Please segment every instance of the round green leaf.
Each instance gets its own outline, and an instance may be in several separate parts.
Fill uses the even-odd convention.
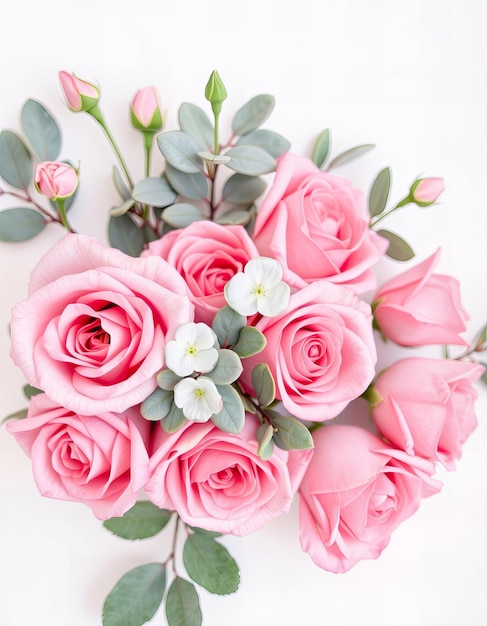
[[[330,146],[330,142],[331,138],[329,129],[325,129],[318,137],[315,142],[312,153],[311,159],[317,166],[317,167],[321,168],[325,162],[329,152]]]
[[[157,140],[159,147],[167,162],[177,169],[183,172],[192,173],[200,172],[203,166],[202,162],[197,155],[199,148],[195,141],[188,135],[180,131],[168,131],[157,136]]]
[[[255,327],[249,326],[245,326],[240,332],[238,342],[231,348],[242,358],[252,356],[262,351],[266,345],[266,339],[263,333]]]
[[[289,141],[279,134],[269,130],[263,129],[259,129],[241,136],[236,144],[241,145],[252,145],[260,147],[263,149],[276,159],[281,156],[284,152],[288,151],[291,145]]]
[[[268,152],[256,146],[244,145],[239,145],[225,152],[225,156],[232,157],[227,166],[237,172],[243,174],[253,176],[257,176],[274,171],[276,166],[276,161]]]
[[[237,342],[241,330],[246,324],[246,318],[235,311],[228,306],[225,306],[216,313],[212,323],[212,328],[216,335],[220,346],[224,348],[232,345]]]
[[[188,173],[182,172],[168,164],[167,163],[165,172],[170,185],[178,194],[193,200],[199,200],[206,199],[208,195],[208,184],[206,178],[200,172],[196,173]]]
[[[232,122],[232,130],[235,135],[241,136],[256,129],[264,123],[272,112],[275,102],[273,95],[263,94],[254,97],[240,108],[235,115]]]
[[[9,184],[19,189],[27,189],[32,178],[33,172],[32,158],[26,146],[19,136],[13,132],[5,130],[0,133],[0,176]]]
[[[131,217],[128,212],[118,217],[110,217],[108,228],[108,235],[111,246],[118,249],[127,254],[134,257],[138,257],[142,251],[143,245],[143,237],[140,229]]]
[[[408,243],[398,235],[388,230],[381,229],[376,232],[389,241],[389,246],[386,252],[387,256],[395,260],[402,261],[407,261],[414,257],[415,253]]]
[[[224,225],[245,225],[249,223],[251,219],[251,216],[249,212],[244,210],[231,210],[218,217],[215,221],[219,224]]]
[[[140,412],[144,418],[151,421],[158,421],[164,418],[169,412],[174,396],[173,391],[157,388],[141,403]]]
[[[245,413],[241,398],[235,389],[230,385],[218,385],[217,383],[216,387],[223,401],[223,406],[220,412],[212,415],[211,420],[220,430],[233,434],[238,434],[243,428],[245,421]]]
[[[162,220],[174,228],[183,228],[196,221],[202,221],[204,219],[199,208],[191,204],[185,203],[177,203],[164,209],[161,215]]]
[[[249,204],[255,201],[266,189],[266,184],[264,180],[256,176],[249,176],[237,173],[228,178],[223,188],[222,195],[222,200],[226,202],[240,204]]]
[[[29,240],[41,232],[47,224],[45,218],[38,212],[32,209],[20,207],[7,209],[0,212],[0,241],[11,242],[17,242]]]
[[[136,183],[132,192],[133,199],[144,204],[146,204],[158,207],[166,207],[172,204],[176,200],[177,195],[164,178],[160,177],[149,177]]]
[[[224,595],[236,592],[240,579],[238,566],[225,547],[207,535],[200,533],[189,534],[184,546],[183,553],[183,561],[187,572],[192,580],[214,594]]]
[[[179,429],[183,427],[186,422],[186,418],[182,410],[172,401],[168,414],[161,420],[161,426],[165,432],[171,434],[178,431]]]
[[[54,119],[44,106],[35,100],[30,99],[25,102],[21,112],[21,122],[23,130],[31,146],[41,161],[55,161],[59,155],[61,148],[61,133],[59,127]]]
[[[210,378],[217,384],[225,385],[230,384],[238,379],[243,370],[243,366],[239,357],[234,351],[227,349],[218,349],[218,360],[216,366],[211,372],[205,373],[205,376]]]
[[[181,130],[193,139],[201,150],[207,150],[212,149],[214,140],[214,133],[212,125],[206,113],[199,107],[190,103],[182,103],[178,112],[178,119]]]
[[[278,429],[274,436],[274,440],[277,445],[287,450],[292,449],[304,450],[314,448],[313,440],[310,432],[304,424],[295,418],[288,416],[278,416],[272,418],[272,425]]]
[[[386,207],[389,196],[391,181],[391,171],[389,167],[386,167],[379,172],[372,185],[369,194],[369,212],[371,218],[382,213]]]
[[[197,593],[193,584],[177,576],[176,576],[169,589],[166,599],[166,615],[168,626],[201,626],[202,622],[202,616]]]
[[[254,391],[261,407],[265,407],[271,404],[275,397],[275,383],[271,372],[268,365],[265,363],[260,363],[254,367],[251,374],[252,384]]]
[[[143,539],[154,536],[162,530],[170,520],[172,513],[167,510],[161,509],[149,501],[139,501],[121,517],[114,517],[103,522],[104,527],[119,537],[131,540]]]
[[[172,391],[176,385],[182,378],[170,370],[166,369],[160,372],[157,376],[157,382],[160,388],[165,390]]]

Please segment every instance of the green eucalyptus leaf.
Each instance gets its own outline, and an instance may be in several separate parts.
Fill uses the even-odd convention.
[[[163,369],[157,376],[157,382],[160,388],[168,391],[172,391],[176,385],[182,378],[176,374],[171,370],[167,369]]]
[[[108,228],[108,234],[110,245],[133,257],[138,257],[142,251],[143,245],[143,238],[141,230],[131,217],[128,212],[118,217],[110,217]]]
[[[242,358],[244,358],[252,356],[262,351],[266,345],[266,339],[263,333],[255,327],[250,326],[246,326],[241,329],[237,343],[231,348]]]
[[[170,185],[178,194],[193,200],[199,200],[206,199],[208,195],[208,185],[207,180],[204,175],[199,172],[197,173],[188,173],[182,172],[168,164],[167,163],[165,172]]]
[[[246,325],[246,318],[235,311],[228,306],[225,306],[216,313],[212,323],[212,328],[216,335],[220,346],[225,347],[235,344],[238,340],[241,329]]]
[[[177,196],[176,192],[172,189],[167,181],[161,177],[149,177],[136,183],[132,192],[133,199],[144,204],[160,207],[166,207],[170,205],[176,200]]]
[[[202,616],[197,593],[193,584],[178,576],[176,576],[170,587],[166,598],[165,607],[168,626],[201,626],[202,622]]]
[[[174,396],[173,392],[165,389],[157,388],[142,402],[140,409],[142,416],[146,419],[152,421],[158,421],[164,418],[169,413]]]
[[[229,156],[221,154],[216,154],[206,151],[200,151],[196,154],[206,163],[212,165],[216,165],[227,164],[232,159]]]
[[[289,141],[277,133],[264,129],[258,129],[241,136],[237,142],[237,145],[252,145],[257,146],[263,149],[276,159],[281,156],[284,152],[288,151],[291,145]]]
[[[222,200],[230,203],[245,204],[249,204],[255,201],[266,190],[266,183],[262,178],[255,176],[249,176],[237,173],[229,177],[226,181],[222,191]]]
[[[161,509],[149,501],[139,501],[121,517],[114,517],[103,522],[103,526],[112,533],[119,537],[130,540],[138,540],[154,536],[160,532],[168,523],[173,512],[167,510]]]
[[[38,212],[29,208],[17,207],[4,210],[0,212],[0,241],[11,242],[17,242],[29,240],[39,234],[45,227],[47,223],[44,217]]]
[[[125,214],[134,206],[135,202],[131,197],[130,199],[126,200],[119,205],[110,209],[110,215],[113,217],[120,217]]]
[[[164,209],[161,215],[162,220],[174,228],[183,228],[196,221],[202,221],[204,218],[199,208],[189,203],[177,203]]]
[[[273,440],[274,430],[272,424],[265,423],[260,425],[257,431],[257,441],[259,442],[259,446],[257,452],[258,456],[264,460],[268,460],[272,455],[274,451],[274,444]]]
[[[320,169],[324,164],[329,152],[331,141],[331,135],[329,129],[325,129],[317,138],[314,145],[312,153],[311,159]]]
[[[274,441],[278,446],[288,450],[293,449],[304,450],[314,448],[313,440],[310,432],[304,424],[295,418],[288,416],[277,416],[272,418],[272,424],[278,430],[274,434]]]
[[[369,194],[369,210],[370,218],[381,214],[385,210],[389,196],[391,181],[391,171],[389,167],[386,167],[379,172],[372,185]]]
[[[9,184],[19,189],[27,189],[30,183],[33,173],[33,166],[31,156],[26,146],[20,137],[12,131],[5,130],[0,133],[0,176]]]
[[[213,148],[214,134],[212,125],[206,113],[199,107],[190,103],[182,103],[178,112],[178,119],[181,130],[192,138],[196,143],[199,149],[206,150]]]
[[[254,97],[240,108],[236,113],[232,122],[232,130],[235,135],[242,136],[256,129],[265,122],[273,111],[275,100],[272,95],[264,94]]]
[[[36,100],[30,99],[25,102],[21,112],[21,124],[26,137],[34,151],[41,161],[55,161],[59,155],[61,148],[61,132],[55,120],[43,105]]]
[[[116,165],[114,165],[112,171],[112,179],[114,183],[115,187],[121,198],[124,201],[131,199],[131,193],[124,180],[120,172],[120,171]]]
[[[256,146],[244,145],[239,145],[225,152],[225,156],[232,157],[227,166],[238,173],[253,176],[259,176],[274,171],[276,166],[276,161],[268,152]]]
[[[23,393],[25,397],[29,400],[34,396],[44,393],[42,390],[32,386],[29,384],[27,384],[23,386]]]
[[[372,144],[364,144],[352,148],[345,151],[336,156],[328,165],[326,169],[329,170],[333,168],[343,164],[360,156],[373,149],[376,146]]]
[[[243,428],[245,421],[245,411],[240,396],[234,388],[230,385],[218,385],[217,383],[216,387],[223,401],[223,406],[220,412],[212,415],[211,420],[219,429],[225,432],[233,434],[238,434]]]
[[[133,569],[126,573],[117,583],[106,599],[103,608],[103,626],[140,626],[150,620],[154,616],[162,601],[166,583],[166,569],[161,563],[149,563]]]
[[[186,571],[192,580],[212,593],[222,595],[233,593],[237,590],[240,580],[238,566],[225,547],[207,535],[197,532],[188,536],[183,549],[183,560]]]
[[[243,371],[243,367],[240,358],[233,350],[225,349],[218,349],[218,359],[217,363],[212,371],[204,374],[205,376],[213,380],[217,384],[225,385],[230,384],[238,379]]]
[[[224,225],[245,225],[249,223],[251,219],[251,216],[248,211],[235,209],[236,210],[231,210],[218,217],[215,221],[219,224]]]
[[[1,420],[0,424],[3,424],[9,421],[21,419],[25,419],[28,415],[28,410],[29,409],[25,408],[10,414],[5,417]]]
[[[178,431],[179,429],[183,427],[186,422],[186,418],[182,410],[173,401],[167,414],[161,421],[161,426],[165,432],[171,434]]]
[[[415,253],[408,243],[398,235],[388,230],[381,229],[376,232],[389,241],[389,246],[386,252],[387,256],[395,260],[402,261],[407,261],[414,257]]]
[[[265,407],[271,404],[275,397],[275,383],[271,372],[268,365],[265,363],[260,363],[254,367],[251,374],[252,384],[257,399],[258,399],[260,406]]]
[[[171,131],[162,133],[157,136],[157,142],[162,153],[168,163],[180,171],[188,173],[196,173],[201,171],[203,165],[197,154],[199,148],[195,141],[190,136],[183,132],[179,131]]]

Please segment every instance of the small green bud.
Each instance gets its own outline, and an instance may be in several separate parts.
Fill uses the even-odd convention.
[[[205,98],[211,103],[214,114],[218,115],[221,110],[221,104],[227,97],[227,91],[217,71],[215,69],[211,74],[205,89]]]

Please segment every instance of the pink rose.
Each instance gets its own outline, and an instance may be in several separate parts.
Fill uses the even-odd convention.
[[[436,202],[436,201],[444,190],[444,183],[442,178],[426,178],[415,181],[411,188],[411,196],[416,204],[420,206],[428,206]]]
[[[416,455],[440,462],[448,469],[454,469],[454,460],[460,458],[462,445],[473,431],[477,423],[474,408],[477,393],[472,384],[484,373],[484,369],[480,364],[444,359],[408,358],[396,362],[381,373],[374,385],[382,400],[372,408],[372,415],[379,432],[394,445],[404,450],[411,455]]]
[[[209,422],[197,424],[187,422],[180,431],[169,435],[160,428],[155,428],[150,463],[150,478],[145,489],[150,500],[160,507],[176,511],[185,523],[209,530],[243,536],[252,532],[280,515],[288,512],[295,493],[312,454],[312,450],[287,452],[277,448],[269,460],[262,460],[257,454],[258,445],[255,436],[258,425],[257,417],[248,414],[242,431],[238,434],[225,433]]]
[[[466,322],[469,318],[461,303],[459,282],[448,275],[432,274],[439,260],[440,249],[433,255],[417,265],[388,281],[376,294],[374,313],[375,320],[383,335],[400,345],[407,346],[416,346],[438,344],[447,344],[467,345],[465,341],[457,334],[466,331]]]
[[[59,77],[60,85],[68,107],[75,112],[88,111],[94,108],[97,104],[100,97],[100,92],[96,86],[88,82],[77,77],[73,74],[65,71],[59,71]]]
[[[99,519],[122,516],[135,503],[138,490],[143,487],[148,478],[149,459],[146,447],[149,440],[151,424],[142,418],[138,409],[131,408],[121,414],[101,412],[95,416],[80,416],[60,406],[42,393],[32,398],[30,403],[28,417],[8,424],[7,429],[15,438],[26,454],[31,458],[34,477],[41,495],[56,499],[81,502],[90,507]]]
[[[187,296],[185,283],[175,270],[159,257],[132,258],[115,249],[100,244],[95,238],[81,235],[65,235],[41,260],[31,275],[28,298],[14,307],[11,326],[12,347],[10,353],[30,384],[45,391],[53,400],[75,412],[86,415],[109,411],[120,413],[144,400],[157,386],[156,375],[163,367],[166,340],[171,340],[178,325],[193,320],[193,308]]]
[[[131,118],[133,126],[137,129],[142,130],[149,130],[153,131],[161,129],[163,125],[162,117],[156,89],[151,86],[139,90],[134,97],[131,106]]]
[[[300,541],[303,549],[319,567],[336,573],[345,572],[361,560],[377,558],[389,542],[392,531],[405,519],[413,514],[418,508],[422,498],[436,493],[442,484],[432,479],[434,464],[424,459],[409,456],[402,451],[387,448],[386,444],[370,432],[357,426],[333,424],[319,429],[313,433],[315,448],[314,454],[300,487]]]
[[[250,237],[242,226],[224,226],[208,221],[197,221],[185,228],[172,231],[159,240],[149,244],[148,254],[160,256],[176,269],[186,281],[196,310],[195,315],[196,321],[210,324],[216,312],[226,304],[223,292],[225,284],[238,272],[242,272],[245,265],[250,259],[259,256],[256,248]]]
[[[48,198],[53,200],[66,198],[73,195],[76,190],[79,181],[77,170],[66,163],[46,161],[40,163],[36,166],[34,179],[37,190]]]
[[[308,159],[286,152],[278,161],[274,182],[263,202],[257,216],[253,238],[260,254],[278,259],[283,268],[285,281],[292,286],[300,288],[319,279],[326,279],[331,282],[349,286],[359,293],[375,288],[376,278],[369,268],[382,257],[388,245],[385,240],[369,229],[369,219],[364,195],[353,188],[348,180],[321,171]]]
[[[291,295],[288,308],[282,313],[272,318],[264,317],[255,325],[265,336],[268,345],[256,356],[243,359],[244,371],[240,380],[248,392],[252,394],[251,371],[257,363],[267,363],[276,382],[276,396],[290,413],[303,420],[322,421],[336,417],[347,405],[365,390],[375,374],[376,351],[372,328],[372,319],[369,305],[358,298],[350,289],[322,281],[318,281]]]

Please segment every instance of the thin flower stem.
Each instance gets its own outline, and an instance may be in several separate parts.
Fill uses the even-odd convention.
[[[389,210],[377,216],[375,220],[371,220],[369,227],[372,228],[383,219],[385,218],[398,209],[411,203],[410,197],[408,196],[399,202],[393,207]]]
[[[43,216],[47,218],[49,222],[54,222],[63,225],[61,218],[54,215],[47,210],[41,205],[36,202],[30,195],[26,189],[25,195],[10,190],[6,190],[0,189],[0,195],[7,195],[27,202],[36,208]]]
[[[65,206],[65,200],[64,198],[62,199],[57,199],[56,202],[61,220],[62,224],[66,229],[68,232],[72,233],[74,232],[69,223],[67,217]]]

